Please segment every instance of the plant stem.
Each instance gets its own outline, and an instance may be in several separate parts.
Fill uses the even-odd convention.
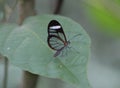
[[[20,0],[18,1],[19,9],[19,15],[18,24],[21,25],[22,25],[23,22],[26,17],[27,19],[27,17],[35,15],[36,13],[34,9],[35,5],[35,0]],[[22,88],[35,88],[37,83],[38,79],[39,76],[31,73],[27,71],[24,71],[23,74],[23,81]]]
[[[4,23],[5,21],[6,23],[6,15],[5,8],[5,4],[6,0],[2,0],[1,3],[0,7],[1,9],[0,10],[3,11],[3,15],[4,13],[3,17],[0,22]]]
[[[4,67],[4,73],[3,84],[3,88],[7,88],[8,76],[8,58],[6,57],[4,57],[5,62]]]
[[[64,0],[57,0],[55,9],[53,14],[59,14],[61,10]]]
[[[35,74],[33,74],[27,71],[24,71],[23,80],[23,87],[21,88],[36,88],[36,86],[38,79],[39,76]]]
[[[36,13],[34,9],[35,5],[35,0],[20,0],[18,1],[19,9],[19,15],[18,24],[21,25],[23,23],[24,19],[30,16],[36,15]]]

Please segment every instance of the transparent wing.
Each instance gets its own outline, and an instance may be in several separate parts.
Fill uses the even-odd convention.
[[[60,37],[63,41],[67,42],[65,34],[61,25],[58,21],[54,20],[50,21],[50,22],[48,26],[48,35],[51,36],[49,35],[54,35]]]
[[[49,36],[48,37],[48,43],[49,47],[53,49],[53,50],[57,50],[57,51],[63,48],[64,46],[64,41],[59,37],[55,35],[51,35]]]

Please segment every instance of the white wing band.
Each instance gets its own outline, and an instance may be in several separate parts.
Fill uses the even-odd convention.
[[[61,28],[61,26],[57,25],[55,26],[51,26],[50,29],[52,29],[56,30]]]

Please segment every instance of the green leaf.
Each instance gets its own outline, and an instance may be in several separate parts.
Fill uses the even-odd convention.
[[[60,16],[50,15],[42,15],[44,16],[39,16],[31,17],[24,22],[23,25],[17,28],[12,30],[12,32],[10,31],[9,35],[5,41],[4,45],[4,49],[2,52],[10,59],[11,63],[12,63],[23,69],[42,76],[53,78],[58,78],[71,84],[72,84],[78,88],[89,88],[89,86],[87,78],[87,69],[86,67],[89,55],[90,47],[90,40],[88,35],[79,24],[68,18]],[[47,41],[47,35],[48,37],[47,28],[48,24],[52,19],[59,21],[61,24],[68,40],[71,39],[70,42],[71,49],[68,50],[66,55],[64,56],[53,57],[55,51],[54,51],[48,46]],[[78,34],[82,34],[81,35],[73,38],[72,37]],[[0,36],[1,38],[1,34]]]

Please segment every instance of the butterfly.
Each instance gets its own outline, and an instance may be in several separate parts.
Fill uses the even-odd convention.
[[[65,48],[69,48],[70,41],[68,41],[65,34],[61,25],[58,21],[54,20],[51,20],[48,25],[48,36],[47,40],[48,46],[52,49],[56,51],[55,55],[54,53],[54,57],[55,57],[61,54],[62,50],[63,52]]]

